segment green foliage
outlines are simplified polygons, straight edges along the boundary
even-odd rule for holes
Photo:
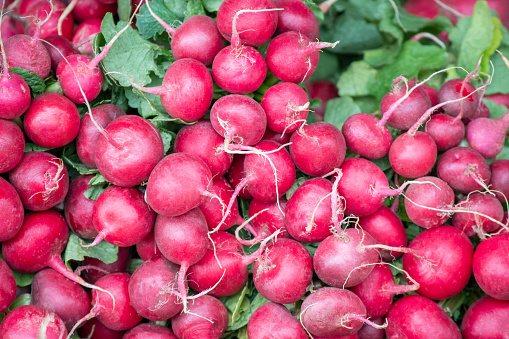
[[[70,234],[68,243],[63,256],[64,260],[66,264],[71,260],[78,261],[83,261],[87,257],[95,258],[107,264],[110,264],[118,260],[118,247],[111,244],[103,240],[97,245],[90,247],[84,247],[80,244],[88,244],[89,241],[81,239],[75,234],[71,232]]]
[[[9,68],[9,72],[15,73],[21,76],[29,86],[31,91],[32,97],[35,97],[40,94],[45,92],[46,86],[43,79],[38,76],[38,75],[20,67]]]
[[[346,119],[352,115],[357,113],[361,113],[361,110],[351,97],[347,96],[341,96],[343,97],[333,99],[327,102],[325,112],[324,121],[332,124],[341,129]]]

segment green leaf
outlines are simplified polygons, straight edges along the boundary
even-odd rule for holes
[[[185,17],[184,21],[191,17],[191,16],[198,15],[206,15],[205,11],[202,4],[201,0],[188,0],[186,12],[185,10]]]
[[[91,169],[89,168],[81,162],[77,154],[75,153],[67,156],[66,155],[62,155],[62,159],[68,164],[78,171],[80,175],[96,174],[99,171],[96,169]]]
[[[302,177],[297,178],[292,186],[286,193],[286,199],[289,200],[293,194],[300,186],[310,178],[304,176]]]
[[[354,61],[350,65],[341,75],[337,85],[339,92],[342,96],[365,96],[370,95],[370,83],[373,82],[377,71],[366,62],[366,61]]]
[[[343,97],[333,99],[327,102],[325,112],[324,121],[330,123],[334,125],[341,130],[342,127],[347,118],[356,113],[361,113],[361,110],[351,97],[347,96],[341,96]]]
[[[388,155],[376,160],[374,160],[366,159],[372,162],[376,165],[383,171],[385,171],[391,168],[391,164],[389,160],[389,156]]]
[[[131,5],[131,0],[119,0],[117,1],[118,5],[118,9],[117,12],[120,20],[123,21],[128,22],[130,18],[132,10]]]
[[[99,173],[97,173],[89,182],[88,184],[93,186],[97,186],[97,185],[101,186],[109,184],[109,182]]]
[[[179,1],[169,1],[168,4],[163,0],[154,0],[150,2],[150,7],[153,12],[167,24],[175,28],[177,28],[179,24],[184,18],[184,12],[179,12],[182,8],[183,5],[185,10],[188,6],[185,0]],[[152,16],[145,3],[140,9],[139,13],[136,17],[137,20],[136,25],[141,36],[146,39],[155,38],[156,36],[166,32],[165,28]]]
[[[485,103],[488,108],[490,112],[490,118],[495,119],[496,119],[500,118],[503,114],[507,112],[508,108],[506,106],[502,105],[498,105],[493,101],[489,99],[484,98],[483,101]]]
[[[127,270],[129,274],[133,274],[136,269],[143,263],[143,260],[139,258],[133,258],[132,260],[131,258],[130,264],[128,270]]]
[[[32,98],[44,92],[46,88],[45,84],[43,79],[38,76],[38,75],[20,67],[9,68],[9,72],[15,73],[21,76],[29,86],[32,93]]]
[[[125,95],[128,101],[129,106],[137,109],[139,114],[146,119],[156,117],[159,119],[165,119],[169,120],[172,119],[168,114],[162,105],[161,100],[159,95],[149,94],[151,93],[146,93],[134,88],[125,88]],[[158,85],[158,83],[162,83],[162,79],[158,79],[153,85]]]
[[[31,285],[33,278],[35,275],[35,273],[22,273],[17,271],[13,269],[11,269],[15,279],[16,283],[17,286],[22,287],[28,286]]]
[[[88,199],[93,200],[97,200],[100,195],[104,192],[106,188],[104,188],[101,186],[92,186],[84,192],[85,197]]]
[[[224,0],[202,0],[203,5],[208,12],[217,12],[219,8],[219,7],[223,1]]]
[[[270,301],[264,298],[256,291],[252,291],[248,288],[249,282],[241,291],[234,295],[228,297],[220,298],[221,302],[226,306],[229,316],[229,323],[226,331],[234,331],[246,326],[251,316],[256,309],[262,305]],[[250,294],[251,298],[248,297]]]
[[[52,148],[43,147],[33,143],[25,143],[24,152],[39,151],[46,151],[52,149]]]
[[[171,146],[172,142],[173,141],[174,141],[176,137],[176,134],[173,132],[169,131],[164,128],[159,128],[160,133],[163,140],[165,155],[169,150]]]
[[[324,21],[324,14],[320,7],[313,1],[311,0],[303,0],[303,3],[311,9],[315,16],[318,21],[320,22]]]
[[[103,240],[98,244],[94,246],[86,248],[81,246],[81,241],[85,244],[89,243],[89,241],[80,239],[77,235],[71,232],[63,257],[66,264],[71,260],[79,261],[83,261],[85,257],[89,257],[98,259],[106,264],[110,264],[118,260],[118,247],[111,244]]]

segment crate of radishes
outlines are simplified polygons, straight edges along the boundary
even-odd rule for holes
[[[152,339],[441,338],[507,338],[509,334],[509,140],[507,136],[509,125],[509,1],[362,0],[1,0],[0,31],[0,247],[0,339],[23,338]]]

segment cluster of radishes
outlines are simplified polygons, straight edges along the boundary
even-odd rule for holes
[[[246,328],[249,338],[416,337],[461,338],[460,329],[434,301],[450,298],[464,289],[472,274],[487,296],[476,302],[466,314],[461,331],[466,338],[502,330],[509,311],[509,235],[502,205],[509,194],[509,160],[486,161],[500,153],[509,123],[509,113],[494,121],[481,100],[485,84],[471,85],[478,72],[445,83],[439,91],[401,76],[381,102],[382,119],[363,113],[350,116],[341,130],[326,122],[305,123],[311,107],[307,93],[298,84],[309,78],[318,64],[319,50],[336,44],[317,42],[318,25],[312,11],[300,1],[224,0],[215,19],[195,15],[174,30],[152,13],[171,35],[171,48],[176,61],[168,69],[161,87],[146,88],[133,82],[133,87],[159,96],[170,117],[190,123],[179,130],[171,154],[165,156],[162,135],[151,122],[111,104],[96,105],[80,119],[76,105],[94,100],[102,90],[103,73],[98,64],[123,30],[95,57],[79,54],[64,37],[62,19],[53,24],[60,35],[44,36],[50,20],[35,25],[33,36],[20,34],[7,39],[2,48],[3,73],[0,79],[0,173],[8,173],[8,180],[0,178],[1,239],[4,262],[0,260],[0,312],[7,310],[17,292],[10,267],[21,272],[37,272],[32,283],[33,305],[17,307],[0,323],[0,338],[11,338],[22,333],[27,337],[61,338],[77,329],[81,336],[91,338],[220,338],[228,326],[228,309],[218,300],[241,291],[250,277],[248,266],[254,262],[252,278],[257,291],[270,302],[254,311]],[[83,194],[91,187],[94,174],[78,176],[71,183],[63,160],[47,152],[24,152],[25,136],[40,147],[59,148],[75,141],[77,154],[84,165],[99,172],[111,185],[94,201]],[[119,247],[117,262],[109,265],[88,257],[73,274],[60,258],[69,237],[69,228],[82,239],[94,239],[90,247],[104,240]],[[46,79],[52,66],[64,93],[44,93],[33,99],[24,80],[7,69],[20,66]],[[384,206],[387,196],[405,195],[405,210],[412,222],[426,229],[407,246],[406,229],[394,209]],[[387,156],[397,176],[412,179],[392,190],[383,171],[370,161]],[[402,255],[408,285],[395,285],[388,262]],[[281,81],[266,90],[260,102],[243,95],[258,90],[269,71]],[[131,275],[125,273],[133,245],[143,262]],[[241,218],[236,198],[250,199],[249,220]],[[282,305],[302,301],[298,320]],[[213,101],[213,82],[230,94]],[[171,329],[159,325],[140,323],[144,318],[153,322],[171,320]],[[295,189],[297,169],[309,179]],[[242,247],[260,243],[259,250],[247,255]],[[393,304],[393,295],[415,291],[418,295],[407,295]],[[483,240],[475,251],[469,238],[474,235]],[[303,243],[320,243],[312,256]],[[270,42],[265,56],[254,48]],[[55,0],[44,13],[58,13]],[[394,140],[387,126],[403,132]],[[240,236],[244,227],[253,235],[246,240]],[[345,158],[347,148],[361,156]],[[458,147],[465,136],[471,147]],[[486,309],[498,311],[486,319]],[[24,133],[16,124],[22,116]],[[303,12],[301,21],[291,13]],[[437,177],[429,176],[436,164]],[[443,225],[452,215],[452,226]],[[82,286],[92,288],[91,297]]]

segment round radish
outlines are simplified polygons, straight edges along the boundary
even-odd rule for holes
[[[461,324],[461,331],[464,339],[487,338],[503,338],[503,333],[509,333],[509,324],[506,322],[509,317],[509,301],[503,301],[492,298],[488,296],[486,296],[479,299],[469,307],[465,314]]]
[[[357,113],[347,118],[342,128],[343,136],[344,136],[347,147],[360,155],[370,159],[379,159],[386,155],[389,151],[392,141],[392,136],[385,124],[381,124],[380,120],[371,114],[363,113]]]
[[[282,197],[279,201],[279,207],[277,202],[267,204],[254,199],[251,202],[249,206],[249,217],[252,218],[251,223],[254,230],[263,238],[264,238],[272,234],[278,230],[282,230],[280,232],[279,238],[286,237],[290,237],[285,225],[285,215],[283,214],[286,210],[287,202],[286,198]]]
[[[19,34],[11,37],[5,41],[4,48],[7,61],[11,68],[17,67],[21,67],[31,72],[36,74],[43,79],[47,78],[51,70],[51,58],[44,44],[37,39],[33,38],[28,35]]]
[[[284,0],[277,0],[273,2],[277,8],[283,8],[283,11],[278,11],[278,18],[277,33],[282,33],[290,31],[296,31],[301,33],[313,40],[318,38],[320,26],[313,11],[302,1]]]
[[[325,113],[326,104],[328,101],[338,97],[338,89],[334,83],[330,81],[326,80],[316,80],[318,81],[306,82],[306,88],[308,92],[311,99],[320,99],[321,103],[320,106],[314,109],[314,113],[317,120],[319,121],[323,120]],[[279,13],[282,14],[282,12]]]
[[[466,137],[470,146],[481,154],[484,158],[488,159],[495,158],[503,149],[507,131],[509,127],[509,112],[497,119],[481,118],[476,119],[469,123],[466,129]]]
[[[22,131],[17,124],[12,121],[0,119],[0,173],[4,173],[13,169],[21,160],[24,154],[25,138]]]
[[[11,269],[6,262],[0,259],[0,283],[2,287],[0,290],[0,312],[5,312],[13,302],[16,296],[17,286]]]
[[[277,133],[267,128],[262,138],[263,141],[267,140],[276,142],[282,145],[287,144],[290,142],[291,137],[294,133],[287,133],[283,134],[281,133]]]
[[[143,261],[146,261],[155,257],[159,256],[163,255],[162,254],[157,246],[155,242],[155,238],[154,231],[150,232],[145,238],[136,244],[136,250],[140,257]]]
[[[50,35],[58,34],[59,32],[58,27],[60,19],[66,8],[66,5],[62,2],[53,0],[51,5],[49,1],[39,1],[33,6],[27,14],[27,28],[25,29],[26,33],[37,39],[41,38],[43,39]],[[61,35],[71,41],[74,29],[74,21],[72,15],[68,15],[61,21],[60,34]],[[39,25],[41,21],[45,21],[43,25]],[[50,13],[49,19],[47,18]]]
[[[4,42],[9,38],[15,35],[24,33],[24,28],[21,22],[18,20],[10,16],[4,16],[0,22],[0,26],[1,36],[2,42]]]
[[[130,330],[124,335],[122,339],[177,339],[177,338],[170,329],[160,325],[147,323],[145,323],[136,326]]]
[[[435,142],[438,151],[445,151],[453,147],[458,146],[463,139],[465,134],[465,125],[460,121],[446,114],[434,114],[426,124],[424,131],[430,135]]]
[[[125,331],[117,331],[110,329],[102,324],[102,323],[94,317],[86,322],[83,326],[78,329],[78,332],[81,338],[94,339],[102,339],[106,338],[111,339],[122,339]]]
[[[97,18],[101,19],[109,12],[116,13],[117,9],[117,3],[111,4],[105,4],[97,0],[79,0],[76,4],[72,12],[73,16],[78,22],[82,22],[90,19]]]
[[[94,52],[92,43],[96,35],[101,32],[101,24],[102,20],[98,18],[93,18],[95,19],[90,19],[83,22],[77,26],[72,37],[72,42],[75,46],[79,46],[78,49],[80,53],[89,56],[93,56]]]
[[[98,259],[90,257],[85,257],[85,259],[80,265],[76,271],[80,270],[84,270],[83,277],[87,282],[94,283],[100,279],[108,274],[113,273],[122,273],[126,272],[130,264],[132,255],[131,254],[131,247],[118,247],[117,259],[115,262],[107,264],[103,262]]]
[[[22,115],[27,110],[30,105],[31,101],[30,88],[22,77],[15,73],[10,73],[6,67],[7,64],[4,60],[4,70],[0,77],[0,90],[3,94],[0,98],[0,119],[14,119]]]
[[[51,67],[53,71],[56,71],[59,63],[67,57],[73,54],[77,54],[79,53],[72,42],[68,39],[64,37],[59,35],[54,34],[46,37],[43,39],[50,44],[44,44],[49,53],[51,60]]]
[[[465,82],[464,79],[452,79],[443,84],[440,89],[438,95],[439,102],[441,103],[461,98],[466,98],[458,102],[449,103],[443,106],[443,110],[448,114],[455,117],[459,115],[462,110],[462,117],[467,118],[472,116],[477,108],[479,103],[479,95],[477,92],[470,95],[471,93],[475,91],[475,87],[469,82]]]
[[[250,316],[247,328],[247,334],[250,339],[279,338],[308,339],[309,337],[304,329],[298,320],[294,318],[287,308],[282,305],[271,302],[262,305]]]
[[[386,337],[384,328],[384,324],[386,324],[386,322],[385,317],[381,317],[383,318],[374,319],[371,321],[380,327],[377,328],[373,327],[367,324],[364,324],[360,330],[356,333],[357,337],[357,339],[385,339]],[[355,337],[351,338],[355,339]]]
[[[10,183],[4,179],[0,177],[0,210],[6,212],[4,216],[0,220],[0,241],[5,241],[13,238],[17,234],[23,223],[24,217],[24,212],[23,205],[18,193]]]
[[[463,118],[462,121],[466,127],[472,121],[479,118],[490,118],[491,114],[489,108],[483,103],[485,102],[480,101],[479,105],[473,115],[469,118]],[[484,97],[488,98],[487,96]]]
[[[213,230],[221,223],[219,230],[226,230],[236,224],[242,224],[244,220],[239,215],[238,205],[234,203],[229,214],[223,223],[221,222],[226,205],[231,199],[233,194],[233,190],[226,179],[223,177],[219,177],[213,180],[212,184],[211,193],[215,195],[215,197],[210,196],[206,198],[205,202],[200,205],[199,208],[205,216],[209,230]]]
[[[392,144],[389,151],[389,160],[395,172],[404,177],[411,178],[417,178],[425,175],[429,173],[435,164],[437,156],[437,147],[432,137],[426,133],[417,131],[415,134],[405,133],[397,137]]]
[[[509,160],[505,159],[499,159],[501,160],[496,160],[490,165],[490,169],[492,173],[491,182],[491,190],[494,192],[501,203],[505,204],[507,198],[509,201]]]
[[[490,194],[474,193],[462,199],[456,204],[455,208],[480,213],[500,222],[503,220],[503,207],[497,198]],[[455,213],[452,218],[452,224],[467,234],[467,236],[471,237],[477,234],[481,239],[485,239],[485,233],[490,233],[496,231],[500,225],[492,220],[491,220],[479,215],[470,213]]]
[[[61,339],[67,336],[67,331],[64,323],[60,317],[53,312],[38,306],[28,305],[24,305],[16,308],[7,314],[0,325],[0,337],[5,339],[26,338],[36,338],[57,339]]]

